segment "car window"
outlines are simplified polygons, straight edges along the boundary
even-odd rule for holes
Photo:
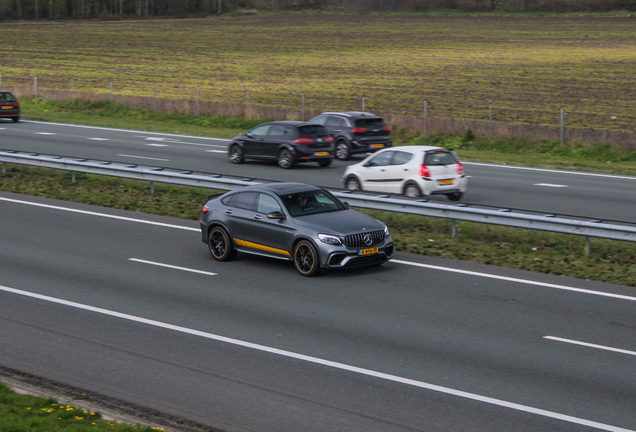
[[[446,150],[441,150],[437,151],[426,152],[424,160],[424,165],[432,165],[430,166],[439,165],[448,165],[455,164],[457,161],[454,156],[450,151]]]
[[[227,205],[238,208],[250,210],[253,210],[255,206],[255,201],[257,193],[255,192],[242,192],[240,193],[232,194],[230,202],[226,204],[225,200],[221,202]]]
[[[13,102],[17,101],[15,97],[10,93],[0,93],[0,101],[7,102]]]
[[[394,154],[391,164],[392,165],[402,165],[406,163],[412,159],[413,155],[410,153],[399,151],[395,151]]]
[[[254,136],[262,136],[267,135],[268,130],[270,126],[269,124],[265,125],[262,125],[255,128],[248,133]]]
[[[282,210],[280,206],[274,197],[266,194],[260,193],[259,195],[257,209],[258,212],[266,214],[277,211],[282,212]]]
[[[271,125],[270,131],[269,131],[268,135],[273,136],[279,136],[288,135],[289,133],[289,128],[283,125],[282,125],[274,124],[276,125]]]
[[[356,126],[359,127],[363,127],[370,128],[377,127],[381,128],[385,126],[385,124],[382,118],[363,118],[355,121]]]
[[[316,190],[284,195],[281,195],[281,199],[291,215],[295,217],[299,216],[315,214],[341,210],[345,210],[338,200],[324,190]]]
[[[309,125],[307,126],[301,126],[298,130],[301,137],[327,136],[329,133],[327,129],[323,126],[317,125]]]
[[[382,153],[381,153],[372,158],[367,164],[367,166],[373,167],[378,166],[386,166],[390,164],[394,151],[387,151]]]
[[[346,127],[346,121],[344,118],[340,117],[330,116],[325,124],[325,126],[334,127]]]
[[[310,123],[312,123],[321,125],[325,125],[326,122],[328,118],[328,116],[319,116],[312,119],[311,118]]]

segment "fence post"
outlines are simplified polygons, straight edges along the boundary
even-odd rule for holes
[[[424,120],[423,129],[424,135],[427,135],[427,119],[428,101],[426,100],[424,100]]]
[[[247,90],[246,91],[246,107],[249,108],[250,100],[250,93],[249,89]]]
[[[305,97],[304,92],[301,96],[302,104],[302,121],[305,121]]]
[[[113,105],[113,90],[112,81],[109,82],[110,88],[110,104]]]
[[[492,139],[493,132],[492,117],[492,103],[490,103],[489,106],[489,137],[491,141]]]
[[[38,77],[34,76],[34,98],[37,99],[37,78]]]
[[[561,122],[560,129],[560,141],[562,145],[564,142],[564,110],[562,107],[560,110],[560,124]]]
[[[74,90],[74,81],[75,80],[71,79],[72,96],[72,99],[75,99]]]
[[[2,87],[2,77],[0,73],[0,90]]]
[[[365,105],[366,99],[365,101],[365,97],[363,94],[362,99],[362,112],[366,112],[365,109]]]
[[[154,83],[153,86],[153,111],[156,111],[156,87]]]
[[[200,87],[197,86],[196,91],[196,115],[199,116],[200,114]]]

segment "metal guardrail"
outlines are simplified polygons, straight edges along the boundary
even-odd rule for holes
[[[456,221],[466,221],[576,235],[585,236],[588,256],[590,252],[590,237],[635,242],[636,238],[636,225],[622,222],[608,222],[576,217],[561,217],[517,210],[470,207],[466,204],[442,204],[429,202],[425,199],[414,199],[358,191],[336,190],[329,188],[334,195],[356,207],[451,219],[453,223],[453,236],[456,236]],[[0,161],[3,165],[2,172],[6,173],[6,163],[11,163],[51,168],[86,173],[149,181],[151,182],[151,192],[154,192],[154,182],[158,182],[224,190],[230,190],[270,181],[237,177],[219,174],[205,173],[161,167],[49,155],[9,150],[0,150]]]

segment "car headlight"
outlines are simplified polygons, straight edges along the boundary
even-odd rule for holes
[[[384,225],[384,234],[385,238],[389,237],[390,233],[389,232],[388,227],[385,223]]]
[[[342,242],[340,238],[332,235],[322,234],[318,234],[318,238],[324,243],[331,245],[342,245]]]

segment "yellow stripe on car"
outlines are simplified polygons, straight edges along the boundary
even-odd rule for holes
[[[237,245],[263,250],[289,256],[291,254],[287,251],[275,248],[246,241],[235,238],[234,237],[234,241],[235,241]]]

